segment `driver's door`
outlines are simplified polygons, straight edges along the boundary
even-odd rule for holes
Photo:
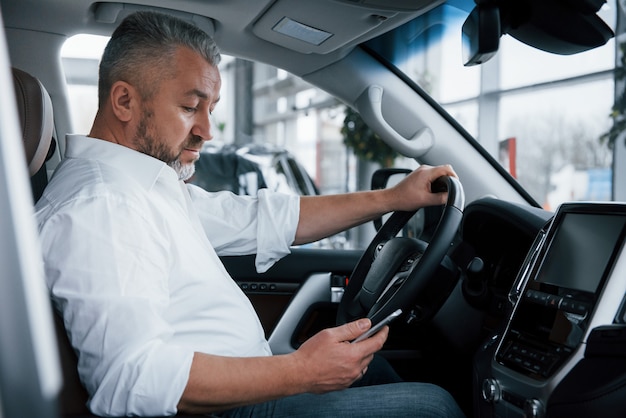
[[[306,339],[321,329],[335,325],[337,309],[346,281],[361,255],[360,250],[343,250],[293,248],[292,253],[275,264],[268,272],[261,274],[257,273],[254,266],[254,256],[236,257],[221,257],[228,271],[251,301],[256,309],[271,345],[272,351],[276,354],[291,351],[296,348]]]

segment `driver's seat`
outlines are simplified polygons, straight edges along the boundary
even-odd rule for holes
[[[41,82],[36,78],[24,71],[14,68],[12,69],[16,100],[25,149],[26,159],[30,175],[34,201],[39,199],[48,181],[45,163],[54,154],[56,147],[54,136],[53,110],[50,96]],[[77,356],[68,338],[61,316],[55,312],[52,312],[55,328],[62,371],[63,385],[58,401],[60,414],[64,418],[96,418],[87,408],[88,394],[80,380],[77,368]],[[201,416],[179,414],[180,418],[198,418]]]
[[[27,164],[32,185],[33,197],[36,202],[41,195],[48,181],[45,163],[54,153],[56,146],[56,142],[53,137],[54,127],[52,103],[48,93],[40,81],[31,75],[16,68],[12,68],[13,79],[19,120],[22,131]]]
[[[35,202],[39,199],[48,181],[45,163],[53,154],[55,150],[53,111],[51,99],[43,84],[36,78],[26,72],[12,67],[14,87],[27,164],[31,181],[33,196]],[[88,396],[78,377],[76,356],[67,336],[60,315],[52,313],[54,320],[63,375],[63,386],[59,400],[60,412],[65,416],[92,416],[87,409],[86,403]]]

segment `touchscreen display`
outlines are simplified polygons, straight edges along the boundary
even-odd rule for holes
[[[586,292],[595,293],[624,227],[626,217],[617,215],[581,213],[565,213],[556,231],[547,254],[537,276],[536,281],[557,286]]]
[[[552,374],[580,343],[587,329],[600,290],[625,236],[626,220],[626,209],[618,206],[577,203],[562,206],[548,232],[546,248],[541,248],[542,260],[533,278],[528,281],[497,354],[499,362],[533,377],[544,378]]]

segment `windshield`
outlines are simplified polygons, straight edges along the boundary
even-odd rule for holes
[[[451,1],[379,38],[368,43],[367,47],[373,50],[429,94],[513,176],[544,208],[555,209],[562,202],[572,200],[612,200],[612,149],[599,138],[611,128],[611,111],[614,101],[615,41],[611,40],[604,46],[574,55],[556,55],[530,47],[507,35],[501,38],[498,52],[485,65],[463,66],[462,26],[468,14],[475,5],[474,1]],[[616,4],[610,0],[598,14],[611,28],[615,27]]]

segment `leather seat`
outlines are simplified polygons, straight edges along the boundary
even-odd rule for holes
[[[23,138],[26,159],[33,189],[33,195],[35,202],[40,197],[47,182],[45,163],[51,156],[55,149],[53,111],[51,99],[43,84],[36,78],[22,70],[14,68],[12,70],[17,106]],[[63,386],[59,401],[60,412],[64,416],[90,416],[86,403],[88,396],[78,377],[77,366],[77,357],[70,343],[59,314],[53,313],[63,376]]]
[[[14,68],[12,70],[17,103],[29,172],[31,176],[38,172],[45,162],[52,142],[53,134],[53,118],[52,103],[49,94],[39,80],[24,71]]]
[[[56,143],[54,136],[53,110],[50,96],[41,82],[31,75],[19,69],[12,68],[18,110],[23,136],[26,158],[33,190],[33,196],[36,203],[47,183],[47,176],[45,163],[55,151]],[[60,414],[64,418],[82,418],[95,417],[87,408],[88,393],[80,381],[77,369],[77,356],[68,338],[61,316],[53,311],[54,322],[63,380],[63,386],[58,401]],[[179,418],[198,418],[200,415],[192,415],[178,414]]]
[[[52,156],[56,147],[56,142],[53,137],[54,129],[53,111],[51,99],[47,91],[40,81],[31,75],[13,67],[12,72],[20,124],[22,131],[25,154],[33,191],[33,197],[36,202],[44,189],[48,179],[44,163]]]

